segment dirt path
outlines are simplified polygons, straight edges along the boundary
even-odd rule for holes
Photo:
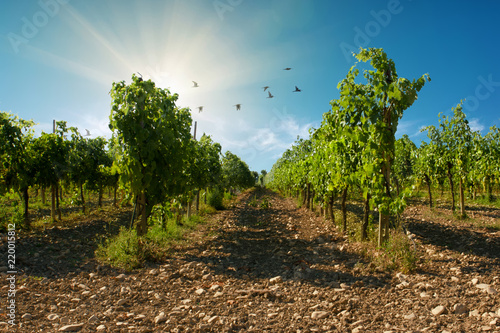
[[[271,192],[243,194],[235,207],[213,216],[213,221],[194,234],[190,244],[177,246],[164,262],[129,273],[99,266],[92,260],[80,265],[78,272],[68,268],[57,274],[48,269],[45,275],[33,268],[30,274],[18,278],[17,313],[21,326],[17,332],[53,332],[57,331],[104,332],[448,332],[500,332],[500,232],[477,232],[436,221],[423,221],[422,208],[410,208],[406,214],[408,226],[423,257],[422,264],[416,273],[408,276],[382,272],[370,265],[355,253],[356,244],[350,244],[330,225],[310,212],[296,207],[292,200],[282,198]],[[58,262],[49,261],[38,263],[37,267],[65,267],[65,256],[61,255]],[[88,250],[84,241],[75,241],[67,255]],[[40,245],[38,255],[34,254],[26,261],[43,259],[48,250]],[[269,210],[259,207],[264,195],[270,206]],[[8,289],[3,287],[0,294],[3,305]],[[0,329],[12,331],[6,324],[0,324]],[[4,305],[0,321],[6,321]],[[44,280],[33,276],[48,276]]]

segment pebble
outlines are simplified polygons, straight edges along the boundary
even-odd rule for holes
[[[203,288],[200,288],[196,290],[195,293],[199,295],[203,294],[205,291]]]
[[[325,311],[315,311],[311,314],[311,318],[314,319],[322,319],[328,317],[329,313]]]
[[[214,322],[218,317],[217,315],[214,316],[209,318],[207,322],[210,323]]]
[[[67,317],[63,317],[60,319],[60,323],[63,324],[68,324],[72,321]]]
[[[103,324],[99,325],[96,329],[96,331],[102,331],[106,330],[106,326]]]
[[[484,290],[489,294],[494,295],[498,294],[498,291],[491,286],[489,286]]]
[[[282,277],[281,276],[277,276],[275,277],[274,277],[269,280],[270,284],[275,284],[282,283],[283,281]]]
[[[412,320],[416,318],[416,315],[413,313],[410,314],[405,316],[404,315],[404,319],[408,320]]]
[[[59,331],[64,332],[73,332],[78,331],[82,328],[84,324],[82,323],[80,324],[73,324],[64,326],[59,329]]]
[[[99,322],[99,318],[95,315],[92,315],[88,320],[89,323],[93,323],[94,324]]]
[[[488,288],[490,286],[487,284],[482,283],[484,284],[478,284],[474,285],[477,287],[475,288],[483,289],[483,290]]]
[[[115,279],[121,281],[125,280],[126,276],[125,274],[119,274],[119,275],[115,277]]]
[[[162,312],[157,316],[156,316],[154,320],[155,324],[157,324],[163,322],[167,320],[167,317],[164,312]]]
[[[27,320],[31,320],[33,317],[31,314],[27,313],[23,315],[22,318],[23,319]]]
[[[438,316],[444,313],[445,311],[445,307],[441,305],[436,307],[432,310],[432,314],[436,316]]]
[[[53,320],[55,320],[59,318],[59,315],[55,314],[49,314],[47,318],[52,321]]]
[[[464,304],[458,303],[454,305],[453,309],[455,314],[463,314],[468,312],[468,311],[467,307]]]
[[[120,299],[119,301],[118,299],[117,305],[120,306],[121,306],[127,303],[129,301],[126,299]]]

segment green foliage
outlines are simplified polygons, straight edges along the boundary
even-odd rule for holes
[[[126,85],[124,81],[114,83],[110,93],[112,100],[112,107],[109,126],[113,133],[113,146],[116,150],[117,159],[116,164],[119,169],[122,183],[127,184],[136,197],[144,195],[146,203],[146,216],[150,215],[153,206],[163,202],[169,197],[184,194],[190,190],[194,185],[189,173],[195,160],[196,148],[190,132],[192,120],[188,109],[178,108],[175,104],[178,98],[178,94],[171,94],[169,90],[158,88],[151,80],[145,81],[133,74],[131,85]]]
[[[413,271],[417,266],[419,259],[419,255],[417,250],[414,244],[405,234],[400,231],[395,231],[391,233],[389,241],[384,244],[384,249],[386,252],[390,261],[389,267],[395,269],[399,269],[404,273],[408,273]]]
[[[381,213],[383,226],[380,230],[387,229],[387,214],[399,214],[404,207],[405,193],[394,193],[394,188],[391,183],[391,172],[396,155],[395,133],[403,112],[411,106],[417,98],[417,94],[430,78],[426,73],[417,79],[410,80],[398,77],[393,60],[389,59],[382,49],[361,49],[356,58],[361,62],[370,62],[372,69],[363,70],[363,81],[358,79],[360,71],[357,67],[358,63],[351,67],[346,76],[338,85],[340,98],[330,102],[331,110],[323,114],[323,120],[320,128],[311,131],[311,136],[309,140],[300,139],[276,162],[271,171],[272,186],[282,192],[311,190],[320,202],[327,202],[350,188],[359,187],[372,208],[377,207]],[[397,171],[396,177],[404,177],[406,182],[413,165],[409,139],[405,140],[400,150],[400,162],[394,167]]]
[[[240,190],[248,188],[253,186],[256,181],[255,176],[249,169],[248,165],[244,162],[236,155],[231,153],[232,152],[227,151],[222,160],[222,185],[224,189],[229,190]]]
[[[140,266],[141,258],[141,254],[139,250],[139,238],[135,232],[124,227],[121,227],[118,235],[112,238],[109,238],[99,245],[96,251],[96,257],[103,261],[108,263],[114,266],[123,268],[129,270],[131,270]]]
[[[149,229],[147,234],[143,236],[138,236],[136,232],[121,226],[119,234],[114,237],[104,240],[98,247],[96,251],[96,257],[102,262],[108,263],[112,266],[131,270],[142,266],[147,261],[160,261],[168,251],[173,242],[181,240],[187,232],[203,222],[200,217],[195,217],[186,220],[180,225],[173,219],[168,219],[165,224],[156,223]]]
[[[269,209],[271,208],[271,204],[268,197],[264,197],[261,199],[260,208],[266,210],[264,209]]]
[[[224,208],[223,203],[223,199],[224,195],[223,190],[217,187],[214,187],[208,194],[207,201],[208,205],[218,210],[223,210]]]

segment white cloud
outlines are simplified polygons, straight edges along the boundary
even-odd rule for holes
[[[485,126],[481,124],[480,123],[478,118],[471,118],[469,122],[469,126],[472,132],[473,131],[480,131],[484,130]]]

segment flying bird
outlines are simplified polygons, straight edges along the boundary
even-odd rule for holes
[[[198,107],[199,113],[203,111],[203,106],[200,106]]]
[[[270,86],[266,86],[262,88],[264,89],[264,93],[269,87]]]
[[[86,132],[85,136],[91,136],[91,134],[89,130],[88,129],[84,129],[86,130]]]
[[[286,71],[293,69],[289,67],[283,69],[286,70],[288,70]]]
[[[241,104],[237,104],[233,106],[237,107],[236,108],[236,110],[240,110],[241,106]]]
[[[295,90],[292,92],[301,92],[301,88],[300,90],[297,86],[295,86]]]
[[[192,80],[193,84],[193,87],[199,87],[197,82],[193,81]]]
[[[274,96],[270,93],[272,92],[268,91],[269,96],[266,98],[273,98]]]

